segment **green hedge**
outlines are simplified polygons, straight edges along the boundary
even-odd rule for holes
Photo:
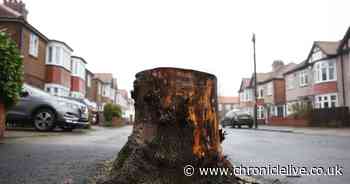
[[[104,112],[103,112],[105,119],[106,122],[111,122],[113,118],[113,117],[120,118],[121,118],[122,114],[122,111],[119,105],[117,105],[109,103],[104,106]]]
[[[15,42],[11,40],[9,36],[4,32],[0,31],[0,101],[5,104],[6,109],[7,108],[15,104],[17,101],[22,88],[23,79],[22,78],[23,74],[22,59],[19,51]]]

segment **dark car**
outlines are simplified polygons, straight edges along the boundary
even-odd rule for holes
[[[247,126],[252,129],[254,121],[252,116],[247,113],[241,111],[237,111],[237,110],[235,111],[231,111],[227,113],[221,123],[223,127],[224,126],[232,126],[233,128],[237,127],[240,128],[243,126]]]
[[[89,124],[88,119],[88,114],[87,109],[85,105],[80,103],[55,96],[49,94],[41,90],[26,84],[24,84],[20,99],[18,103],[13,107],[8,110],[6,120],[8,124],[14,123],[19,124],[26,124],[31,123],[39,131],[48,131],[52,130],[56,127],[60,127],[66,130],[72,130],[75,128],[83,128]]]

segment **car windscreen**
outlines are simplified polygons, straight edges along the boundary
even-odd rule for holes
[[[226,112],[225,118],[234,118],[232,117],[236,116],[236,112],[232,111],[231,111],[227,113]]]
[[[31,86],[24,84],[23,87],[23,91],[24,91],[28,92],[31,96],[42,97],[50,97],[51,95],[47,93],[46,92]]]

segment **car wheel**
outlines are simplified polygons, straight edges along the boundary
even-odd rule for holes
[[[241,125],[238,125],[238,128],[241,128]]]
[[[55,125],[55,114],[49,109],[44,109],[37,111],[34,115],[34,126],[36,130],[41,131],[50,131],[54,129]]]
[[[251,125],[248,125],[250,129],[253,128],[253,125],[249,124]]]

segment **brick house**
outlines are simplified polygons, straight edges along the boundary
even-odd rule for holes
[[[92,81],[94,77],[94,75],[90,70],[86,69],[85,82],[86,89],[85,98],[86,98],[90,101],[94,101],[93,94],[93,88]]]
[[[102,111],[103,109],[102,93],[102,89],[103,81],[99,79],[94,76],[92,79],[92,85],[91,89],[92,95],[92,101],[96,103],[98,111]]]
[[[258,102],[257,115],[259,120],[263,122],[267,124],[272,117],[284,117],[285,113],[286,94],[285,91],[285,81],[283,75],[286,72],[297,65],[294,63],[290,63],[286,65],[281,61],[273,61],[272,67],[272,71],[268,73],[260,74],[258,72],[257,80],[258,78],[257,94]]]
[[[342,76],[342,69],[340,61],[337,57],[338,56],[337,49],[339,45],[339,42],[334,42],[316,41],[313,45],[307,59],[290,70],[284,73],[284,77],[286,82],[286,102],[287,106],[286,111],[286,115],[291,115],[296,111],[296,107],[301,107],[306,105],[310,105],[314,108],[324,108],[335,107],[343,105],[342,100],[343,102],[342,84],[341,80]]]
[[[340,72],[341,74],[340,82],[342,83],[341,90],[341,91],[343,98],[340,104],[346,106],[350,108],[350,60],[350,27],[349,27],[345,35],[341,41],[340,41],[338,49],[338,61],[341,68]]]
[[[61,41],[55,40],[50,40],[47,45],[46,66],[46,79],[45,90],[49,93],[58,96],[70,96],[71,82],[71,58],[73,49],[65,43]]]
[[[99,79],[102,83],[100,84],[102,85],[101,88],[102,92],[101,96],[102,106],[103,106],[107,103],[114,103],[115,101],[116,91],[117,89],[116,80],[111,73],[95,73],[95,78]]]
[[[0,4],[0,30],[5,30],[16,43],[23,58],[24,72],[24,82],[33,86],[43,89],[45,88],[46,78],[46,68],[45,64],[46,58],[46,51],[49,40],[46,36],[41,33],[34,27],[28,23],[26,19],[28,12],[25,8],[25,4],[21,2],[15,1],[9,1],[5,0],[4,4]]]
[[[86,88],[85,84],[86,72],[86,66],[87,62],[81,57],[76,56],[72,56],[71,59],[71,96],[77,98],[85,98]]]
[[[254,114],[254,90],[252,86],[251,85],[251,79],[249,78],[243,78],[241,82],[240,87],[238,92],[239,94],[239,108],[243,111],[253,116]]]
[[[235,109],[239,109],[239,97],[223,96],[219,96],[218,99],[218,103],[219,117],[220,119],[224,117],[226,113],[230,111]]]

